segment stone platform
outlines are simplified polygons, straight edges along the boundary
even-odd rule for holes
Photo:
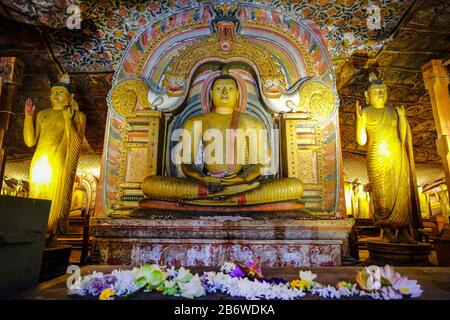
[[[93,243],[100,251],[100,263],[110,265],[156,263],[170,265],[209,266],[219,266],[226,261],[244,261],[260,256],[263,266],[273,267],[337,266],[341,265],[342,257],[348,255],[348,236],[354,222],[350,219],[311,219],[305,220],[288,218],[284,219],[256,219],[239,216],[203,216],[189,219],[163,219],[159,217],[135,218],[92,218],[90,222],[93,238]]]
[[[450,268],[436,267],[399,267],[394,269],[410,279],[417,280],[423,291],[422,296],[411,300],[450,300]],[[21,292],[20,294],[2,297],[0,292],[0,298],[13,299],[58,300],[97,300],[97,297],[91,297],[71,296],[67,295],[67,278],[72,274],[68,274],[41,284],[35,288]],[[301,268],[304,270],[309,270],[318,275],[316,281],[325,284],[335,284],[341,281],[350,281],[355,284],[356,272],[363,267],[326,267],[324,268]],[[286,268],[264,268],[263,272],[266,277],[281,277],[288,280],[298,278],[299,268],[288,267]],[[117,299],[134,300],[181,300],[185,301],[189,299],[179,297],[170,297],[162,295],[161,293],[152,292],[150,293],[140,293]],[[89,274],[95,271],[105,273],[109,273],[116,269],[129,269],[129,266],[117,266],[93,265],[81,268],[80,274],[83,276]],[[219,293],[214,293],[196,299],[199,300],[240,300],[243,298],[233,297]],[[201,273],[207,271],[218,271],[218,268],[206,267],[187,267],[193,273]],[[315,295],[307,295],[300,300],[321,300],[325,299]],[[354,296],[343,300],[370,300],[366,297]],[[318,310],[314,310],[315,314]]]
[[[305,217],[314,217],[304,210],[305,204],[299,201],[291,201],[272,203],[253,205],[225,206],[208,206],[182,203],[176,202],[144,199],[139,201],[139,208],[133,210],[131,216],[141,218],[155,217],[162,218],[197,218],[199,217],[224,215],[230,217],[236,216],[239,217],[247,217],[256,219],[267,218],[265,219],[284,218],[297,218],[300,214]]]
[[[405,243],[388,243],[378,240],[365,241],[369,254],[369,259],[364,263],[369,264],[375,264],[379,265],[390,264],[402,266],[432,266],[432,265],[428,258],[432,249],[432,245],[428,243],[419,243],[415,244]]]

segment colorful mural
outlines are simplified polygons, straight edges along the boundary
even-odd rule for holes
[[[226,63],[231,74],[235,73],[247,79],[251,86],[250,95],[243,89],[243,97],[259,97],[259,101],[243,112],[261,114],[264,122],[268,122],[270,127],[279,122],[282,133],[287,140],[280,139],[286,154],[279,157],[287,168],[281,176],[299,178],[306,183],[304,198],[306,208],[319,214],[335,215],[341,208],[339,191],[340,167],[340,148],[338,136],[338,102],[332,63],[324,40],[316,25],[309,21],[295,19],[269,8],[245,3],[238,6],[216,5],[198,5],[178,11],[151,24],[136,35],[128,46],[115,73],[108,101],[109,107],[102,176],[100,205],[96,213],[123,214],[135,207],[142,194],[140,186],[146,175],[176,175],[177,170],[169,162],[170,147],[162,141],[153,141],[150,136],[158,137],[159,126],[169,126],[165,137],[168,142],[172,128],[178,128],[185,114],[205,111],[206,98],[189,99],[188,93],[206,92],[212,77],[202,79],[203,75],[217,74],[217,68]],[[150,166],[138,175],[129,175],[133,168],[146,168],[145,163],[161,163],[165,157],[168,171],[164,172]],[[299,163],[315,172],[313,176],[305,170],[298,170]],[[173,121],[168,120],[172,111],[178,114]],[[143,138],[135,138],[138,130]],[[167,121],[164,125],[160,119]]]
[[[111,71],[116,68],[125,49],[132,39],[147,25],[175,13],[184,8],[203,5],[205,3],[224,1],[203,1],[181,0],[156,1],[122,0],[78,1],[58,0],[24,1],[2,0],[8,15],[19,21],[45,27],[50,37],[53,53],[66,71],[73,72],[88,72]],[[281,20],[276,22],[289,28],[289,17],[309,20],[318,26],[329,48],[333,59],[343,59],[356,52],[374,55],[389,41],[389,36],[413,1],[381,0],[372,1],[364,0],[280,0],[248,1],[239,1],[239,3],[262,7],[268,6],[281,14]],[[79,5],[81,21],[81,29],[68,29],[68,24],[75,22],[76,12],[68,10],[71,3]],[[251,18],[258,21],[272,18],[255,11]],[[196,20],[206,18],[193,11],[193,15],[185,18]],[[162,29],[179,22],[174,20],[169,24],[161,25]],[[379,12],[379,29],[377,29],[377,16]]]

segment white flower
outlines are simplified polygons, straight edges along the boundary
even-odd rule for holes
[[[339,285],[338,287],[338,291],[340,295],[341,296],[348,297],[353,296],[359,294],[359,290],[357,288],[357,284],[353,284],[350,288],[345,286]]]
[[[378,292],[370,292],[366,294],[368,295],[367,296],[371,297],[372,298],[378,300],[382,299],[382,295]]]
[[[235,264],[230,262],[227,262],[225,263],[221,266],[220,271],[228,274],[228,273],[232,272],[235,268],[236,266]]]
[[[366,277],[365,282],[365,287],[370,291],[375,290],[379,290],[381,287],[381,271],[379,267],[375,265],[370,266],[364,269]]]
[[[139,286],[136,285],[134,281],[134,275],[136,271],[137,273],[138,268],[134,268],[131,270],[114,270],[111,274],[116,277],[116,281],[113,287],[113,289],[116,295],[119,296],[130,294],[138,290],[139,290]]]
[[[177,282],[181,282],[184,283],[189,281],[191,280],[193,276],[190,272],[190,270],[186,269],[183,267],[181,267],[178,271],[178,273],[176,277],[173,279]]]
[[[176,283],[174,280],[165,280],[164,287],[169,289],[173,287]]]
[[[317,285],[312,288],[311,293],[313,294],[317,294],[322,297],[324,298],[339,299],[343,297],[350,297],[358,294],[362,296],[366,294],[360,294],[360,291],[356,289],[356,285],[357,284],[353,285],[351,289],[349,289],[343,286],[339,286],[338,290],[336,288],[329,285],[327,286],[321,286]]]
[[[400,294],[390,286],[385,286],[381,288],[380,292],[384,300],[393,300],[402,299],[402,295]]]
[[[366,282],[366,286],[369,291],[375,290],[379,290],[381,288],[381,284],[380,280],[377,280],[375,276],[369,275]]]
[[[173,277],[173,278],[177,276],[178,272],[174,266],[170,266],[172,267],[170,269],[166,269],[166,273],[167,272],[169,277]]]
[[[379,281],[381,278],[381,268],[375,265],[372,265],[365,268],[367,274],[371,275],[374,279],[375,281]]]
[[[198,274],[195,274],[189,282],[183,283],[179,282],[178,284],[180,288],[181,294],[182,297],[189,298],[191,299],[195,297],[199,297],[204,295],[206,294],[204,289],[198,276]]]
[[[310,271],[300,271],[299,273],[299,277],[302,281],[303,280],[307,281],[309,285],[313,285],[314,283],[314,281],[313,281],[317,276],[318,275],[314,274]]]
[[[392,287],[396,290],[402,295],[407,295],[413,297],[413,298],[418,297],[422,294],[423,290],[421,290],[421,286],[419,284],[418,285],[416,280],[410,280],[405,277],[401,277],[394,283]]]
[[[219,291],[234,297],[243,297],[249,300],[270,299],[275,299],[292,300],[292,299],[305,296],[305,293],[298,289],[292,289],[286,284],[271,284],[267,282],[252,281],[246,278],[238,278],[229,276],[228,274],[211,272],[205,272],[204,275],[205,282],[209,292],[214,292]]]

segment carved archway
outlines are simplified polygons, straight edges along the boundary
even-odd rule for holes
[[[129,211],[139,198],[140,183],[146,175],[164,174],[165,135],[170,115],[184,106],[194,74],[199,66],[212,61],[224,64],[239,61],[248,64],[256,75],[259,91],[263,104],[280,125],[282,140],[281,151],[282,175],[287,177],[294,176],[303,179],[306,185],[305,195],[308,209],[329,215],[344,211],[340,181],[342,172],[337,109],[338,103],[335,80],[327,49],[319,31],[313,23],[296,19],[265,6],[253,4],[230,5],[223,3],[215,5],[203,4],[193,6],[151,23],[135,37],[128,47],[114,76],[113,87],[108,98],[109,109],[97,214]]]

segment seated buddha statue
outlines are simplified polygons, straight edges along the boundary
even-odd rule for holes
[[[267,141],[264,136],[265,126],[259,118],[238,111],[239,99],[240,94],[236,80],[226,72],[222,72],[213,82],[210,89],[211,111],[187,119],[183,126],[183,132],[181,169],[186,177],[147,176],[144,180],[142,186],[143,193],[148,199],[180,202],[191,204],[214,206],[231,206],[264,204],[268,203],[299,200],[304,190],[302,181],[296,178],[272,179],[260,179],[267,159],[265,155]]]
[[[69,215],[72,217],[79,217],[84,216],[87,210],[87,198],[88,198],[86,189],[83,187],[75,187],[73,190],[71,203]]]

